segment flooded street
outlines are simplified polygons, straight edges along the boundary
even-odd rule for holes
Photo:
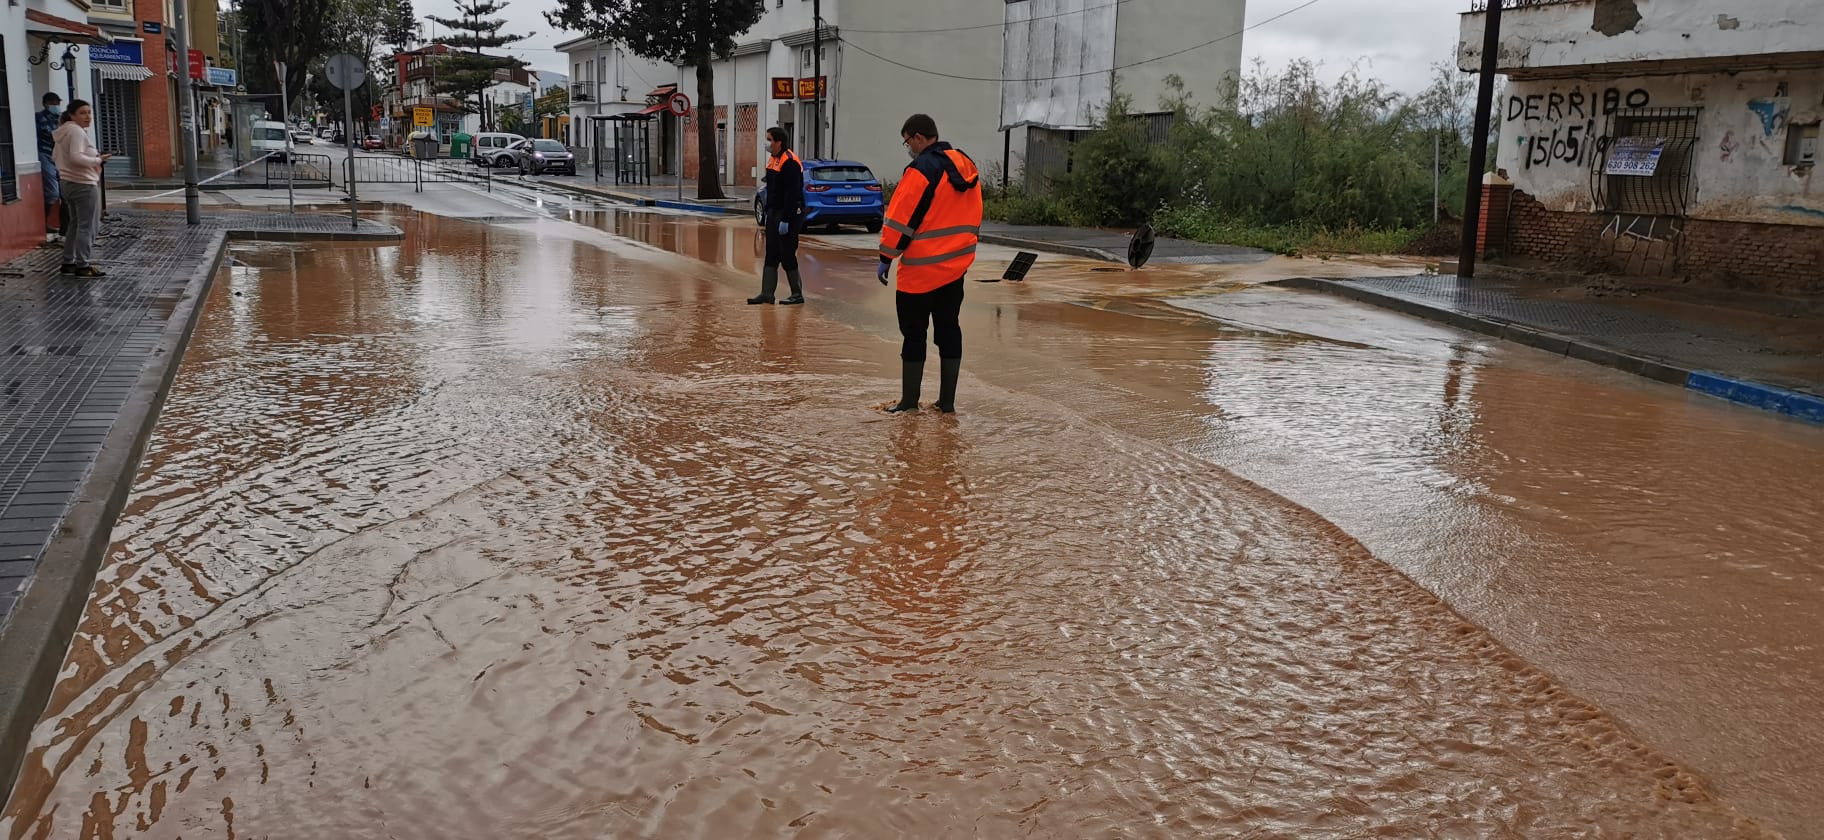
[[[1824,781],[1823,571],[1819,570],[1824,432],[1638,379],[1326,298],[1239,282],[1311,267],[1280,260],[1219,275],[1192,265],[1113,273],[1047,257],[1026,284],[970,284],[958,416],[887,417],[870,410],[898,389],[892,295],[872,281],[872,252],[812,241],[804,257],[808,307],[745,307],[756,265],[752,223],[578,207],[573,224],[538,212],[493,225],[399,212],[403,246],[244,245],[216,282],[3,824],[7,837],[1514,837],[1800,837],[1824,815],[1812,792]]]

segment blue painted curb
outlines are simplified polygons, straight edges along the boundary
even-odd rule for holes
[[[1714,373],[1693,371],[1686,379],[1686,388],[1734,402],[1816,423],[1824,424],[1824,397],[1779,388],[1745,380],[1736,379]]]
[[[717,215],[731,215],[735,214],[746,215],[747,210],[733,210],[726,207],[658,199],[652,199],[651,204],[658,207]]]

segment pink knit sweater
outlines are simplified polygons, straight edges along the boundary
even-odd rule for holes
[[[64,122],[53,135],[55,142],[53,159],[62,181],[95,185],[100,184],[102,160],[87,131],[75,122]]]

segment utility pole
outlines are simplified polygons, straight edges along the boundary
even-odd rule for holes
[[[1477,244],[1482,206],[1482,178],[1487,164],[1488,136],[1490,130],[1500,38],[1500,23],[1503,5],[1512,0],[1487,0],[1484,41],[1465,205],[1465,213],[1457,276],[1461,278],[1473,278],[1477,256]]]
[[[198,186],[195,102],[190,75],[187,23],[187,0],[174,0],[173,4],[176,33],[176,48],[181,58],[178,85],[178,103],[180,128],[183,134],[181,150],[184,171],[186,224],[200,225],[200,197]]]
[[[814,109],[812,153],[814,160],[822,159],[821,148],[824,109],[821,61],[822,45],[821,30],[822,26],[821,9],[821,0],[813,0],[813,73]]]

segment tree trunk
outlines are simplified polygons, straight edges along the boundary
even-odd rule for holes
[[[697,125],[699,174],[698,179],[698,198],[703,199],[725,199],[720,183],[716,137],[715,105],[713,92],[714,74],[711,55],[706,53],[698,57],[696,69],[698,88]]]

